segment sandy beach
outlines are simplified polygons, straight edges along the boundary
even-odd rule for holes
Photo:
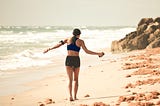
[[[159,52],[160,54],[160,48],[155,48],[157,49],[142,50],[116,54],[106,55],[110,52],[105,52],[106,54],[104,57],[100,58],[93,56],[86,55],[81,58],[82,67],[80,72],[79,81],[78,100],[71,102],[68,99],[69,94],[67,89],[68,81],[67,75],[65,71],[64,64],[64,59],[60,59],[59,64],[64,66],[58,69],[59,66],[56,67],[51,64],[47,66],[41,67],[40,68],[32,67],[28,73],[34,77],[33,73],[44,70],[52,70],[53,68],[59,70],[63,70],[60,72],[52,75],[52,73],[48,73],[45,78],[41,79],[34,79],[26,82],[18,86],[22,87],[7,86],[6,82],[2,80],[6,86],[0,88],[4,91],[7,90],[4,94],[0,96],[0,106],[153,106],[160,106],[160,81],[159,77],[160,73],[160,57]],[[8,88],[8,91],[15,88],[18,92],[14,91],[9,94],[6,93]],[[16,80],[15,81],[19,79],[15,75]],[[110,59],[109,56],[115,57]]]

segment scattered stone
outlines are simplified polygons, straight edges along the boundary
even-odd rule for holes
[[[131,83],[130,83],[125,86],[126,90],[128,88],[135,88],[135,85]]]
[[[145,80],[138,80],[134,82],[136,83],[129,83],[124,87],[129,90],[126,91],[129,92],[131,91],[127,88],[133,88],[137,87],[138,89],[142,89],[141,85],[150,85],[159,84],[160,82],[160,77],[159,79],[160,73],[160,53],[160,47],[158,48],[150,49],[146,49],[143,53],[143,55],[141,51],[138,55],[132,55],[125,58],[123,59],[128,62],[124,63],[122,68],[123,70],[134,69],[133,72],[125,76],[127,78],[131,77],[135,75],[141,75],[137,77],[140,78],[145,78]],[[141,93],[132,92],[132,95],[126,96],[120,96],[117,102],[117,103],[122,105],[121,102],[127,102],[123,104],[129,103],[128,104],[128,106],[160,106],[160,92],[154,91],[151,92]],[[156,33],[160,38],[160,30],[156,30],[155,34]],[[153,37],[157,37],[154,35],[152,37],[150,40],[152,40]],[[153,30],[147,29],[150,30],[152,32],[154,29]],[[133,61],[130,61],[131,60]]]
[[[156,83],[160,83],[160,78],[155,78],[157,79],[149,79],[141,81],[139,80],[135,82],[137,83],[134,84],[130,83],[125,86],[126,90],[128,88],[135,88],[136,86],[147,85],[147,84],[154,85]]]
[[[115,106],[120,106],[120,103],[116,103]]]
[[[41,102],[38,102],[38,106],[44,106],[46,105]]]
[[[155,91],[150,92],[154,95],[158,95],[156,96],[160,95],[160,93],[156,91]]]
[[[91,95],[87,94],[83,97],[91,97],[89,96]]]
[[[160,105],[160,100],[158,101],[157,101],[156,105],[160,106],[158,105]]]
[[[51,99],[49,98],[48,97],[45,101],[46,104],[51,104],[56,102]]]
[[[141,103],[140,101],[149,101],[153,99],[157,99],[160,97],[158,97],[160,94],[159,92],[155,91],[152,92],[146,93],[137,93],[139,94],[136,93],[135,95],[127,96],[120,96],[118,102],[119,103],[123,102],[127,102],[131,104],[128,105],[130,106],[151,106],[154,104],[149,102]],[[131,103],[132,101],[139,101],[137,102],[136,103],[136,105],[133,103]]]
[[[142,62],[136,63],[125,63],[123,68],[122,66],[123,70],[133,69],[145,67],[149,64],[145,61]]]
[[[126,97],[122,96],[120,96],[118,102],[118,103],[125,102],[126,101]]]
[[[127,90],[127,92],[132,92],[129,90]]]
[[[155,106],[155,104],[151,102],[137,102],[133,103],[129,103],[128,106]]]
[[[127,78],[131,77],[131,75],[126,75],[126,79]]]
[[[45,104],[41,104],[38,106],[45,106]]]
[[[125,99],[127,100],[125,101],[129,102],[134,100],[135,98],[135,96],[131,96]]]
[[[153,66],[153,67],[149,66],[148,68],[141,68],[131,74],[134,75],[148,75],[146,74],[155,75],[160,75],[160,71],[157,71],[150,68],[157,67],[158,66]],[[154,69],[155,69],[156,68],[154,68]]]
[[[138,94],[136,92],[132,92],[133,96],[134,95]]]
[[[108,104],[106,104],[102,102],[96,102],[91,106],[111,106]]]

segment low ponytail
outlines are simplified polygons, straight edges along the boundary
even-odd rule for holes
[[[73,30],[73,34],[74,36],[72,38],[72,42],[74,45],[76,40],[76,36],[77,36],[81,34],[81,31],[79,29],[75,29]]]
[[[72,38],[72,43],[75,44],[76,38],[75,34]]]

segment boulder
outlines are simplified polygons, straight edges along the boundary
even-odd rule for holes
[[[160,47],[160,38],[158,38],[156,39],[147,46],[147,50],[148,49],[159,47]]]
[[[133,46],[131,50],[139,49],[145,49],[146,48],[148,44],[148,41],[149,35],[144,33],[142,34],[141,35],[136,37],[135,39],[131,40],[131,45]],[[134,46],[134,49],[133,48]]]
[[[160,23],[160,17],[158,17],[154,19],[154,22],[156,22]]]
[[[151,18],[142,18],[138,24],[138,26],[145,24],[147,24],[148,26],[148,24],[153,22],[153,19]]]
[[[160,17],[158,17],[154,19],[150,18],[142,18],[138,24],[138,26],[136,30],[137,31],[132,32],[128,34],[123,38],[119,40],[115,41],[112,42],[111,47],[111,51],[114,52],[121,52],[135,50],[139,50],[147,48],[153,48],[160,47]]]
[[[139,26],[138,25],[137,31],[137,35],[139,35],[143,33],[144,33],[144,32],[147,28],[147,24],[143,24]]]
[[[148,40],[149,43],[153,42],[154,40],[160,37],[160,29],[157,29],[154,33],[150,34]]]

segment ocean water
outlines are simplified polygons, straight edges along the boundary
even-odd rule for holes
[[[43,52],[46,48],[51,47],[60,41],[66,38],[72,36],[72,30],[76,27],[62,27],[48,26],[44,27],[36,26],[0,26],[0,90],[0,96],[3,95],[8,95],[22,92],[26,90],[32,89],[32,87],[24,86],[23,84],[33,81],[45,78],[51,76],[56,75],[56,73],[64,72],[64,67],[62,67],[62,61],[64,61],[67,52],[66,47],[66,45],[62,46],[61,47],[51,51],[46,54],[43,54]],[[127,34],[133,31],[135,31],[135,27],[127,27],[119,26],[117,27],[78,27],[82,30],[81,39],[83,39],[84,40],[87,47],[90,50],[96,51],[105,48],[110,48],[111,46],[111,42],[114,40],[118,40],[122,38]],[[119,58],[110,53],[106,53],[106,55],[107,59],[111,58]],[[85,54],[83,50],[81,50],[81,55],[85,55],[81,57],[86,57],[92,60],[93,57],[91,57]],[[46,66],[45,67],[44,71],[41,67],[42,66]],[[81,68],[82,70],[85,64],[84,65],[83,63]],[[96,64],[96,62],[92,63],[88,63],[91,64]],[[35,67],[38,67],[37,71]],[[35,69],[36,70],[29,70],[31,69]]]
[[[7,70],[11,70],[20,68],[36,66],[42,66],[46,65],[50,63],[57,64],[55,63],[57,62],[53,61],[53,57],[59,55],[66,55],[66,45],[63,46],[59,48],[44,55],[43,52],[45,48],[51,47],[55,44],[64,39],[68,37],[72,36],[72,30],[76,27],[70,27],[72,26],[66,27],[62,27],[48,26],[44,27],[36,26],[0,26],[0,75]],[[122,38],[127,34],[133,31],[135,31],[135,27],[127,26],[128,27],[121,26],[117,26],[119,27],[77,27],[80,28],[82,32],[81,37],[85,42],[86,45],[88,49],[93,50],[97,50],[105,48],[110,48],[112,40],[118,40]],[[81,50],[83,55],[83,50]]]

